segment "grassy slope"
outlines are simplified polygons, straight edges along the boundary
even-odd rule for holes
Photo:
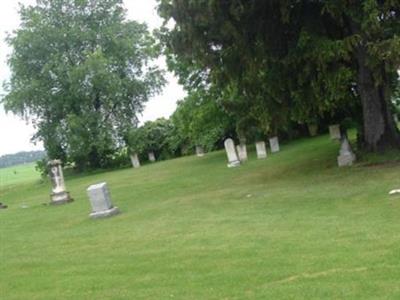
[[[263,161],[256,160],[253,154],[247,164],[235,169],[227,169],[224,152],[212,153],[203,158],[189,157],[159,163],[136,170],[131,169],[68,179],[67,186],[75,200],[73,204],[57,207],[40,205],[48,200],[49,184],[29,184],[5,191],[2,198],[11,208],[0,212],[0,295],[5,299],[394,299],[400,298],[400,217],[400,197],[389,198],[387,194],[390,189],[400,187],[399,166],[391,165],[339,169],[334,165],[339,146],[325,136],[297,142],[282,147],[282,151]],[[85,192],[86,186],[104,180],[108,182],[114,202],[124,212],[116,217],[104,220],[88,220],[90,208]],[[22,209],[22,204],[30,207]]]

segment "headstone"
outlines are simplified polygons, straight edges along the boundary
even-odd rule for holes
[[[340,125],[336,124],[332,125],[330,125],[329,128],[330,138],[333,140],[340,140],[341,138],[341,136]]]
[[[224,144],[228,159],[228,167],[236,167],[240,165],[240,162],[238,158],[233,140],[230,138],[229,138],[225,140]]]
[[[52,184],[51,203],[52,204],[62,204],[73,201],[69,194],[66,190],[61,161],[59,160],[53,160],[48,162],[49,169],[49,173],[51,180]]]
[[[266,146],[264,141],[258,141],[257,143],[256,141],[256,146],[257,158],[260,159],[265,159],[267,156]]]
[[[0,209],[6,209],[8,206],[0,202]]]
[[[341,140],[341,146],[339,155],[337,158],[339,168],[340,167],[347,166],[351,166],[356,159],[355,155],[352,151],[350,144],[346,135],[344,135]]]
[[[275,137],[270,138],[269,141],[270,146],[272,154],[273,153],[275,153],[280,151],[279,141],[278,137],[275,136]]]
[[[313,137],[317,135],[318,131],[318,125],[316,124],[308,124],[308,130],[311,137]]]
[[[397,123],[399,123],[399,119],[397,114],[393,114],[393,118],[397,126]]]
[[[130,157],[133,168],[139,168],[140,166],[140,162],[137,154],[136,153],[131,155],[130,156]]]
[[[111,216],[119,213],[119,208],[112,205],[110,194],[106,182],[97,184],[91,185],[87,190],[92,209],[92,213],[90,215],[91,218],[99,218]]]
[[[156,160],[154,152],[153,153],[152,151],[148,153],[148,158],[150,162],[155,162]]]
[[[243,162],[247,161],[248,159],[247,153],[247,149],[246,144],[244,144],[240,143],[240,144],[236,146],[236,148],[238,155],[240,161]]]
[[[203,157],[204,155],[204,148],[201,146],[197,146],[195,147],[196,153],[196,155],[199,157]]]

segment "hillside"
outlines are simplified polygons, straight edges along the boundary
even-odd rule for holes
[[[388,197],[388,190],[400,187],[398,164],[391,164],[346,168],[340,169],[336,167],[337,144],[324,135],[316,138],[300,140],[282,146],[282,151],[263,160],[255,160],[255,153],[250,153],[250,161],[238,168],[227,169],[225,152],[208,153],[203,159],[193,156],[147,165],[137,170],[131,169],[67,178],[67,187],[75,201],[63,206],[44,206],[49,200],[50,183],[40,184],[35,179],[16,185],[4,185],[0,191],[0,201],[8,204],[9,208],[0,212],[0,251],[1,255],[0,282],[1,297],[7,299],[245,299],[399,299],[400,197]],[[122,210],[122,214],[106,220],[92,220],[88,218],[90,207],[85,190],[90,184],[106,181],[109,185],[114,204]]]

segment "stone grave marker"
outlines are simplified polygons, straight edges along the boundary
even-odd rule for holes
[[[137,154],[135,153],[133,154],[131,154],[130,157],[133,168],[139,168],[140,166],[140,162]]]
[[[333,140],[340,140],[341,138],[341,136],[340,125],[336,124],[332,125],[330,125],[329,128],[330,138]]]
[[[344,136],[341,139],[341,144],[339,156],[337,158],[339,168],[340,167],[347,166],[351,166],[356,159],[355,155],[352,151],[350,144],[346,135],[342,135]]]
[[[277,136],[273,137],[269,139],[270,148],[272,153],[275,153],[280,151],[279,140]]]
[[[49,175],[52,183],[52,192],[50,196],[51,200],[50,204],[62,204],[67,203],[73,201],[66,189],[63,173],[61,160],[52,160],[48,162],[49,171]]]
[[[153,153],[152,151],[148,153],[148,158],[150,162],[155,162],[156,160],[154,152]]]
[[[197,146],[195,147],[196,155],[199,157],[203,157],[204,155],[204,148],[201,146]]]
[[[256,141],[256,146],[257,158],[260,159],[265,159],[267,156],[266,146],[264,141],[258,141],[257,143]]]
[[[228,167],[236,167],[240,165],[240,162],[237,155],[235,147],[234,142],[231,138],[229,138],[225,140],[224,144],[228,159]]]
[[[101,183],[89,186],[87,191],[92,209],[92,213],[90,215],[91,218],[99,218],[111,216],[119,213],[119,208],[112,205],[110,194],[106,182]]]
[[[240,162],[244,162],[248,160],[247,151],[247,149],[246,144],[244,144],[240,143],[240,144],[236,146],[237,153],[239,158]]]

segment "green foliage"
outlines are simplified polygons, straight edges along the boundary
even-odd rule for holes
[[[162,72],[155,67],[149,65],[150,60],[159,54],[153,38],[148,32],[146,26],[133,21],[127,21],[121,0],[80,1],[70,0],[41,0],[34,6],[21,6],[20,13],[22,21],[20,28],[6,39],[13,48],[13,52],[9,59],[12,74],[10,82],[5,84],[7,94],[3,101],[7,109],[22,116],[31,118],[37,129],[36,140],[42,140],[50,158],[59,158],[64,161],[73,162],[80,169],[86,168],[105,167],[109,164],[113,154],[124,144],[124,138],[128,130],[137,123],[137,114],[141,112],[144,104],[150,96],[158,92],[164,83]]]
[[[197,145],[202,146],[209,151],[215,149],[216,144],[234,131],[235,127],[234,119],[213,99],[213,94],[198,91],[191,93],[183,100],[178,103],[178,106],[171,118],[174,125],[176,127],[177,135],[180,139],[182,144],[191,149]]]
[[[234,116],[239,124],[246,124],[250,120],[256,121],[265,135],[274,135],[280,130],[290,131],[291,121],[302,124],[317,123],[326,118],[339,122],[351,117],[365,129],[365,145],[371,149],[377,149],[378,144],[384,147],[390,144],[400,146],[400,137],[385,114],[393,87],[390,83],[397,77],[396,69],[400,66],[400,54],[398,50],[400,30],[400,5],[398,1],[263,1],[259,0],[239,1],[183,1],[159,0],[159,13],[165,20],[166,25],[158,32],[164,45],[170,68],[176,73],[186,88],[191,91],[216,89],[227,110]],[[387,124],[377,129],[376,119],[381,119]],[[373,111],[374,115],[365,112]]]

